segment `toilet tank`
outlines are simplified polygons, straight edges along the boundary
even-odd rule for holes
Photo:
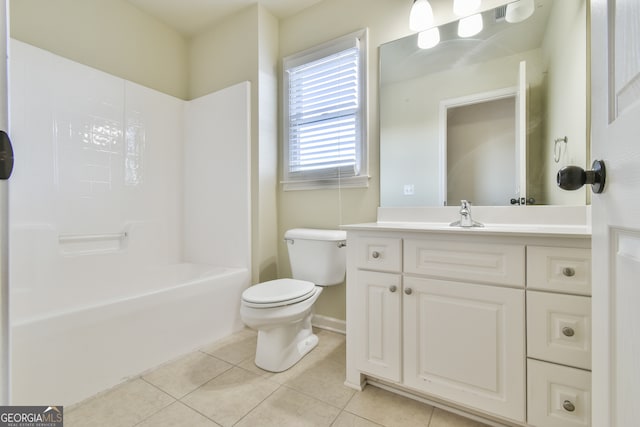
[[[285,235],[293,278],[312,282],[319,286],[327,286],[340,284],[344,281],[346,268],[346,232],[339,230],[301,229],[288,230]]]

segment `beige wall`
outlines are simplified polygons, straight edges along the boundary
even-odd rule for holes
[[[278,178],[277,174],[278,154],[278,81],[279,21],[263,7],[258,7],[258,44],[259,57],[258,64],[259,80],[258,103],[259,113],[258,124],[259,130],[258,169],[259,191],[258,204],[259,208],[258,229],[258,253],[254,255],[254,277],[259,281],[271,280],[278,277],[278,259],[277,198]]]
[[[193,99],[224,88],[243,81],[256,82],[258,71],[258,7],[247,7],[219,24],[195,36],[190,40],[188,57],[189,81],[189,98]]]
[[[67,0],[10,0],[10,36],[70,59],[182,99],[187,99],[187,66],[187,41],[178,32],[122,0],[93,0],[89,1]]]
[[[563,191],[556,184],[556,174],[559,169],[568,165],[577,165],[589,170],[587,159],[589,133],[587,118],[587,94],[588,87],[587,68],[586,0],[580,1],[558,1],[554,2],[552,15],[547,27],[547,36],[543,44],[543,54],[548,66],[546,83],[547,91],[544,142],[544,158],[546,167],[544,171],[544,182],[546,190],[546,203],[551,204],[563,204],[578,205],[586,203],[589,192],[586,186],[576,191]],[[554,160],[554,140],[565,136],[569,139],[567,143],[560,143],[562,152],[558,164]]]

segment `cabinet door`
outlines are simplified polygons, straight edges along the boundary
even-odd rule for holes
[[[524,290],[419,278],[404,277],[404,382],[408,387],[484,411],[500,415],[518,421],[525,421],[525,331]]]
[[[401,378],[401,276],[397,274],[363,271],[357,271],[357,284],[358,290],[357,301],[352,303],[361,307],[357,312],[356,320],[358,324],[355,330],[361,331],[354,339],[357,349],[357,368],[363,372],[371,374],[383,379],[399,382]]]

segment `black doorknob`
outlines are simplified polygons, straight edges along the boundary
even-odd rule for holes
[[[0,180],[6,180],[10,177],[13,170],[14,162],[14,155],[11,142],[9,137],[6,132],[0,130]]]
[[[567,166],[559,170],[557,174],[557,183],[559,187],[565,190],[576,190],[580,188],[585,184],[591,184],[593,193],[603,193],[605,184],[606,172],[604,161],[599,160],[595,160],[592,165],[592,170],[586,171],[578,166]]]

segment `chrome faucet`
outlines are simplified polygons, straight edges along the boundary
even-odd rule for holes
[[[481,223],[473,220],[471,214],[471,203],[466,200],[461,200],[461,206],[459,211],[460,215],[460,220],[451,223],[450,226],[471,227],[483,227],[485,226]]]

